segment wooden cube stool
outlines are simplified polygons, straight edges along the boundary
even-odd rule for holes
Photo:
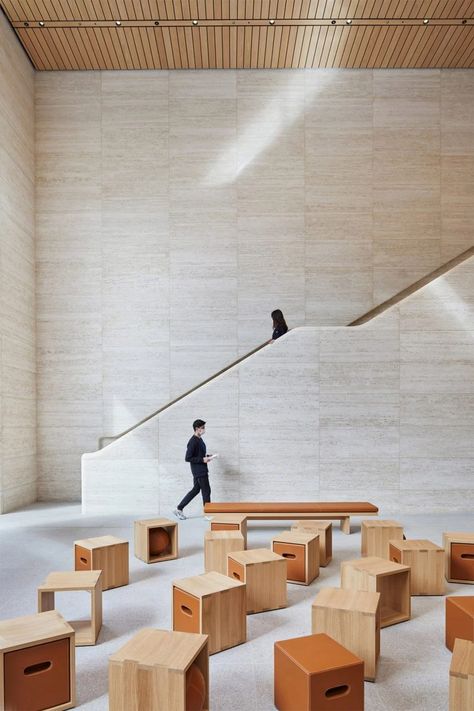
[[[55,592],[74,591],[86,591],[90,593],[91,599],[91,615],[89,621],[68,621],[68,624],[75,630],[75,646],[95,645],[98,636],[102,625],[102,592],[101,581],[102,571],[98,571],[79,571],[53,572],[48,575],[46,579],[38,588],[38,612],[43,612],[55,609]]]
[[[445,550],[445,573],[446,579],[450,582],[456,582],[474,584],[474,533],[450,532],[445,532],[443,535],[443,543]]]
[[[143,628],[122,647],[109,657],[109,711],[192,711],[209,711],[209,685],[207,635],[165,631],[159,629]]]
[[[246,617],[245,584],[232,579],[217,572],[210,572],[201,575],[174,581],[173,586],[173,630],[178,631],[207,634],[209,638],[208,643],[209,654],[213,654],[246,641]]]
[[[372,592],[349,590],[338,588],[323,588],[318,594],[312,604],[312,633],[325,633],[362,659],[364,663],[364,679],[371,681],[375,681],[378,658],[380,653],[380,593]]]
[[[325,633],[274,642],[274,705],[280,711],[350,711],[364,711],[364,662]]]
[[[390,560],[394,562],[409,565],[411,569],[410,580],[410,595],[444,595],[445,591],[444,571],[445,563],[444,549],[428,540],[417,539],[390,541],[389,546]]]
[[[410,567],[392,562],[378,557],[371,556],[364,558],[342,562],[341,567],[341,587],[345,589],[362,590],[380,593],[380,624],[381,628],[409,620],[411,615],[410,580]]]
[[[290,531],[284,531],[272,538],[272,550],[283,557],[287,562],[287,581],[293,583],[305,585],[309,585],[315,578],[319,576],[319,534],[313,532],[288,530]]]
[[[216,531],[238,531],[243,535],[245,544],[245,550],[247,547],[247,517],[242,514],[222,514],[213,515],[209,530]]]
[[[474,642],[474,596],[450,596],[446,598],[446,610],[445,637],[446,647],[453,652],[455,638],[463,639]]]
[[[0,621],[0,709],[7,711],[25,711],[29,709],[40,709],[44,711],[60,711],[75,707],[75,656],[74,631],[58,612],[54,610],[42,613]]]
[[[319,535],[319,563],[320,567],[326,567],[332,559],[332,523],[327,521],[319,520],[301,520],[296,522],[292,525],[291,530],[309,532],[313,532]]]
[[[393,520],[363,520],[361,523],[361,556],[374,556],[389,559],[389,540],[403,540],[403,526],[399,523]]]
[[[474,643],[460,639],[456,639],[450,667],[449,686],[449,711],[472,711],[474,708]]]
[[[205,572],[215,571],[225,575],[227,574],[227,554],[234,551],[241,551],[245,549],[245,543],[244,538],[239,531],[205,531],[204,550]]]
[[[178,557],[178,528],[177,523],[165,518],[139,520],[134,522],[134,547],[135,557],[148,564],[175,559]]]
[[[262,548],[230,553],[228,557],[227,575],[246,584],[246,614],[250,614],[287,607],[287,564],[284,558],[268,549]]]
[[[109,535],[75,541],[74,546],[75,570],[102,570],[102,591],[129,584],[129,546],[128,541]]]

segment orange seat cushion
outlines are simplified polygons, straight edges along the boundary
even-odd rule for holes
[[[257,513],[313,513],[315,514],[338,513],[356,514],[377,513],[379,508],[369,502],[349,502],[344,502],[213,502],[205,504],[205,513]]]

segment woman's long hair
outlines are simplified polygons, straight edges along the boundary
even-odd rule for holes
[[[288,330],[287,324],[281,310],[277,309],[271,312],[271,316],[273,320],[273,328],[281,330],[284,332]]]

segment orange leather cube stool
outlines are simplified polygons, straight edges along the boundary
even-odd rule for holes
[[[109,535],[74,541],[74,562],[76,571],[95,570],[102,570],[102,590],[105,591],[109,589],[129,584],[129,545],[128,541]]]
[[[298,584],[309,585],[315,578],[319,576],[319,534],[317,533],[299,530],[292,530],[288,531],[284,531],[272,538],[272,550],[283,557],[287,562],[287,581]]]
[[[454,642],[456,638],[468,640],[474,642],[474,596],[450,596],[446,598],[446,618],[445,635],[446,647],[453,652]]]
[[[242,643],[246,641],[246,587],[244,583],[235,580],[215,571],[196,576],[173,581],[172,603],[173,607],[173,630],[192,633],[207,634],[209,638],[208,642],[209,654],[213,654]]]
[[[8,711],[23,711],[34,709],[44,711],[69,709],[75,706],[75,655],[74,630],[57,611],[53,610],[33,615],[0,621],[0,709]]]
[[[109,657],[109,711],[209,711],[209,681],[207,636],[149,628],[144,628],[139,631],[116,652]]]
[[[445,551],[445,559],[446,567],[445,571],[446,579],[450,582],[459,582],[463,583],[474,584],[474,533],[452,532],[446,532],[442,534]]]
[[[277,641],[274,646],[274,705],[280,711],[364,711],[364,662],[326,634],[316,634],[308,636]]]

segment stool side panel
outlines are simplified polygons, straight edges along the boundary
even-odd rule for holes
[[[310,679],[308,674],[301,668],[275,643],[274,648],[274,703],[278,711],[293,711],[297,708],[301,711],[312,711],[312,706],[310,706]]]
[[[375,613],[371,615],[355,610],[346,610],[321,606],[313,604],[312,615],[312,633],[325,633],[337,641],[364,661],[364,675],[367,680],[375,680],[380,647],[380,604]]]
[[[245,585],[240,585],[239,587],[221,591],[212,595],[207,596],[202,599],[201,633],[209,635],[209,655],[242,643],[246,641],[246,614]]]

